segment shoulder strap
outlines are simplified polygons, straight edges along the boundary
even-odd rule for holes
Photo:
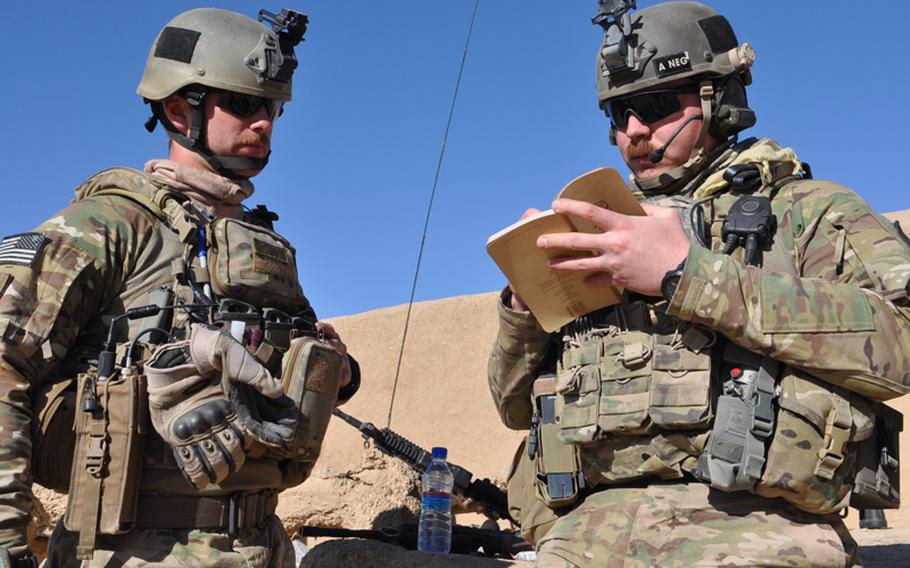
[[[169,218],[162,208],[157,205],[153,200],[144,194],[133,191],[117,188],[108,188],[94,192],[92,196],[98,196],[115,195],[129,199],[143,206],[151,212],[162,221],[167,221]]]
[[[77,199],[98,196],[116,196],[128,199],[146,209],[177,232],[182,242],[186,243],[195,235],[197,227],[204,225],[208,221],[200,214],[196,215],[184,205],[189,201],[188,197],[172,189],[145,173],[126,168],[112,168],[95,175],[77,189]]]

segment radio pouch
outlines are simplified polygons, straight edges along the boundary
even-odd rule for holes
[[[576,445],[564,443],[559,439],[560,426],[556,419],[556,374],[545,374],[535,380],[533,391],[535,406],[535,413],[532,419],[532,429],[529,442],[529,454],[536,463],[536,483],[539,498],[549,507],[562,507],[573,504],[577,501],[584,486],[584,479],[580,465],[579,451]]]
[[[853,492],[851,496],[850,506],[860,509],[896,509],[900,507],[899,484],[900,480],[899,455],[899,435],[903,428],[903,414],[883,403],[878,403],[872,408],[875,419],[875,430],[872,435],[859,443],[857,450],[857,461]]]
[[[66,529],[79,533],[77,559],[92,559],[96,534],[120,534],[130,531],[136,523],[138,494],[145,438],[149,424],[148,407],[145,376],[133,373],[116,375],[109,380],[100,380],[93,374],[83,373],[78,378],[76,414],[74,426],[76,438],[70,485],[70,493],[64,522]]]

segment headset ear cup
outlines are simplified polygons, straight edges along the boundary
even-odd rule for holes
[[[739,77],[732,77],[716,87],[717,92],[713,102],[713,109],[709,126],[709,131],[715,138],[724,139],[754,125],[756,121],[755,113],[748,107],[745,85]]]

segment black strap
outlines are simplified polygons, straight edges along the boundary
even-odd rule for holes
[[[235,535],[239,530],[255,527],[274,512],[277,505],[277,494],[274,490],[268,489],[255,493],[239,492],[227,497],[204,497],[152,494],[140,495],[138,501],[138,513],[135,528],[146,529],[202,529],[216,531],[224,531]]]

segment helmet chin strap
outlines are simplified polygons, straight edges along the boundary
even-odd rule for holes
[[[709,81],[700,81],[699,92],[703,120],[699,136],[690,153],[688,160],[683,164],[659,175],[648,178],[635,178],[634,182],[643,191],[667,190],[675,186],[681,186],[699,172],[705,164],[710,153],[704,148],[711,122],[714,91],[713,84]]]
[[[250,175],[242,175],[238,172],[261,171],[267,165],[270,153],[263,157],[227,156],[215,154],[207,146],[205,139],[205,117],[202,103],[206,94],[206,90],[199,88],[195,88],[185,91],[184,96],[191,108],[191,121],[188,134],[184,135],[171,124],[164,114],[163,105],[153,105],[153,111],[164,127],[169,138],[178,144],[198,154],[219,174],[232,179],[248,179]],[[151,118],[146,127],[150,132],[155,128]]]

